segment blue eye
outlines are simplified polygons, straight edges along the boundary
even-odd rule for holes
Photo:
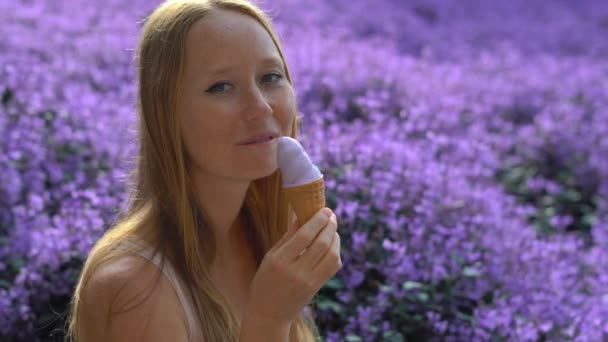
[[[220,90],[218,91],[214,91],[218,89],[218,88],[222,88],[219,86],[229,85],[229,83],[223,82],[219,82],[210,87],[207,91],[208,92],[212,93],[221,92],[219,93],[225,92]],[[265,75],[264,76],[265,79],[268,76],[275,76],[277,81],[283,78],[283,77],[281,74],[277,73],[269,73]],[[271,82],[273,81],[268,81]]]
[[[215,84],[206,91],[212,93],[217,92],[212,90],[219,88],[218,87],[218,86],[223,85],[228,85],[228,83],[222,82]]]
[[[280,74],[276,73],[271,73],[264,75],[267,76],[275,76],[277,77],[277,81],[283,78],[284,77]]]

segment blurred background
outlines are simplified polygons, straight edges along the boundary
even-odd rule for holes
[[[525,1],[441,0],[268,0],[257,3],[271,15],[284,45],[302,115],[301,142],[325,175],[328,206],[334,208],[340,222],[343,268],[317,293],[314,308],[325,341],[600,341],[608,339],[608,33],[608,1],[574,0]],[[0,341],[61,341],[64,315],[85,256],[113,219],[126,197],[125,179],[133,155],[135,84],[133,57],[142,21],[160,1],[0,0]]]

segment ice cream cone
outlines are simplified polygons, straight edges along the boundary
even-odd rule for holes
[[[323,175],[315,181],[292,187],[286,187],[282,189],[286,197],[294,210],[297,217],[299,225],[302,225],[309,221],[312,216],[318,211],[325,206],[325,192]]]

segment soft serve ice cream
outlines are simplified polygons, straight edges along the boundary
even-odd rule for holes
[[[283,191],[295,212],[300,224],[304,224],[319,210],[325,206],[325,196],[323,176],[317,166],[313,164],[308,155],[300,144],[296,139],[286,136],[281,136],[278,141],[278,166],[281,171]]]

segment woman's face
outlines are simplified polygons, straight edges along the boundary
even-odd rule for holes
[[[294,92],[285,75],[285,68],[271,37],[260,23],[245,14],[227,10],[214,10],[212,14],[195,23],[187,34],[185,54],[184,76],[178,96],[177,110],[184,144],[195,171],[222,177],[243,180],[251,180],[271,175],[277,168],[277,140],[269,144],[245,146],[238,144],[253,134],[267,130],[275,131],[280,136],[290,134],[296,110]]]

